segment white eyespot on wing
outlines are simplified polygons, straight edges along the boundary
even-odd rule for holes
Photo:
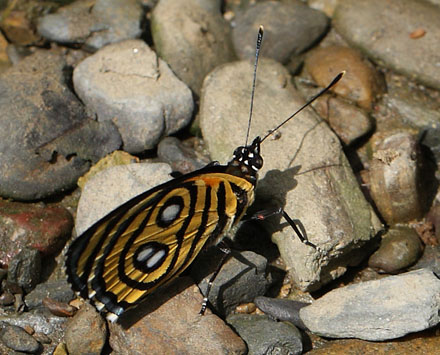
[[[163,222],[168,223],[169,223],[175,220],[178,216],[181,209],[181,206],[177,204],[174,204],[167,206],[162,212],[160,217]]]
[[[150,258],[155,252],[155,250],[152,246],[141,251],[137,256],[137,260],[140,262],[144,262]]]
[[[254,155],[251,151],[248,155],[249,158],[253,158],[254,156]]]
[[[162,249],[160,250],[158,250],[155,254],[151,255],[147,261],[146,262],[146,266],[149,268],[153,268],[155,267],[157,263],[161,263],[162,260],[166,253],[166,251]]]

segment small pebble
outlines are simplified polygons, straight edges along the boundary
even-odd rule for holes
[[[255,303],[257,307],[267,315],[275,319],[283,321],[288,321],[292,323],[296,326],[302,329],[307,329],[299,316],[300,309],[310,304],[304,302],[296,301],[285,299],[278,299],[260,296],[255,299]]]
[[[238,314],[234,314],[227,317],[227,322],[243,339],[248,346],[249,354],[301,354],[303,349],[301,333],[295,326],[287,322],[277,322],[270,319],[266,316]]]
[[[383,237],[379,249],[369,258],[368,265],[380,272],[391,273],[395,273],[410,266],[416,262],[422,254],[423,247],[418,235],[414,229],[406,227],[394,227],[387,232]]]
[[[15,299],[14,295],[9,292],[3,292],[0,297],[0,306],[9,306],[13,304],[15,300]]]
[[[421,217],[426,203],[423,191],[427,189],[427,185],[422,183],[422,178],[420,170],[421,156],[416,138],[407,132],[397,132],[399,133],[389,134],[383,138],[378,135],[374,147],[373,158],[370,165],[370,189],[371,195],[376,205],[382,216],[388,224],[402,223]]]
[[[19,286],[23,288],[25,292],[29,292],[34,289],[37,284],[40,280],[41,268],[41,256],[39,251],[35,249],[26,247],[19,253],[13,258],[9,264],[8,273],[8,281],[15,283]]]
[[[87,353],[94,354],[100,354],[106,342],[107,334],[106,324],[104,320],[94,307],[86,303],[85,303],[83,307],[70,319],[66,329],[64,338],[66,343],[67,349],[69,354],[83,354]]]
[[[36,353],[40,348],[40,344],[30,335],[22,328],[17,326],[1,322],[0,325],[2,328],[0,332],[0,339],[7,347],[16,351],[31,353]]]
[[[242,304],[236,307],[235,312],[237,313],[246,314],[250,314],[256,311],[256,305],[253,303],[245,303],[247,304]]]
[[[48,308],[51,313],[57,316],[64,317],[70,317],[74,315],[76,313],[77,309],[74,307],[66,303],[57,301],[51,298],[45,297],[42,302],[45,307]]]

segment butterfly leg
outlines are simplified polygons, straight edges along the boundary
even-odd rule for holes
[[[206,294],[203,300],[201,309],[199,313],[200,315],[204,315],[204,314],[206,310],[208,301],[208,297],[214,281],[221,269],[232,252],[230,247],[228,246],[222,241],[218,246],[218,247],[223,253],[222,257],[219,263],[217,268],[213,274],[210,278],[208,282],[208,285],[206,290]]]
[[[290,225],[297,235],[301,242],[316,249],[318,249],[319,248],[312,243],[304,236],[295,223],[290,217],[284,210],[283,208],[279,207],[280,208],[273,209],[263,210],[256,213],[249,219],[254,220],[264,220],[269,217],[275,215],[279,215],[281,214],[288,223]]]

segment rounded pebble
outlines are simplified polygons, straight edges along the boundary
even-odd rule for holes
[[[368,265],[373,268],[386,273],[395,273],[412,265],[417,261],[422,254],[423,246],[417,233],[412,228],[404,227],[394,227],[387,232],[382,238],[381,244],[378,250],[369,258]]]
[[[33,336],[29,335],[23,328],[2,322],[0,324],[1,329],[0,332],[0,338],[3,343],[9,348],[13,350],[18,351],[29,353],[36,353],[40,349],[40,345],[37,340],[34,339]]]

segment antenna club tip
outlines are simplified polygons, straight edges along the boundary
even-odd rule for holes
[[[264,27],[265,26],[261,25],[259,27],[259,32],[261,35],[264,31]]]

